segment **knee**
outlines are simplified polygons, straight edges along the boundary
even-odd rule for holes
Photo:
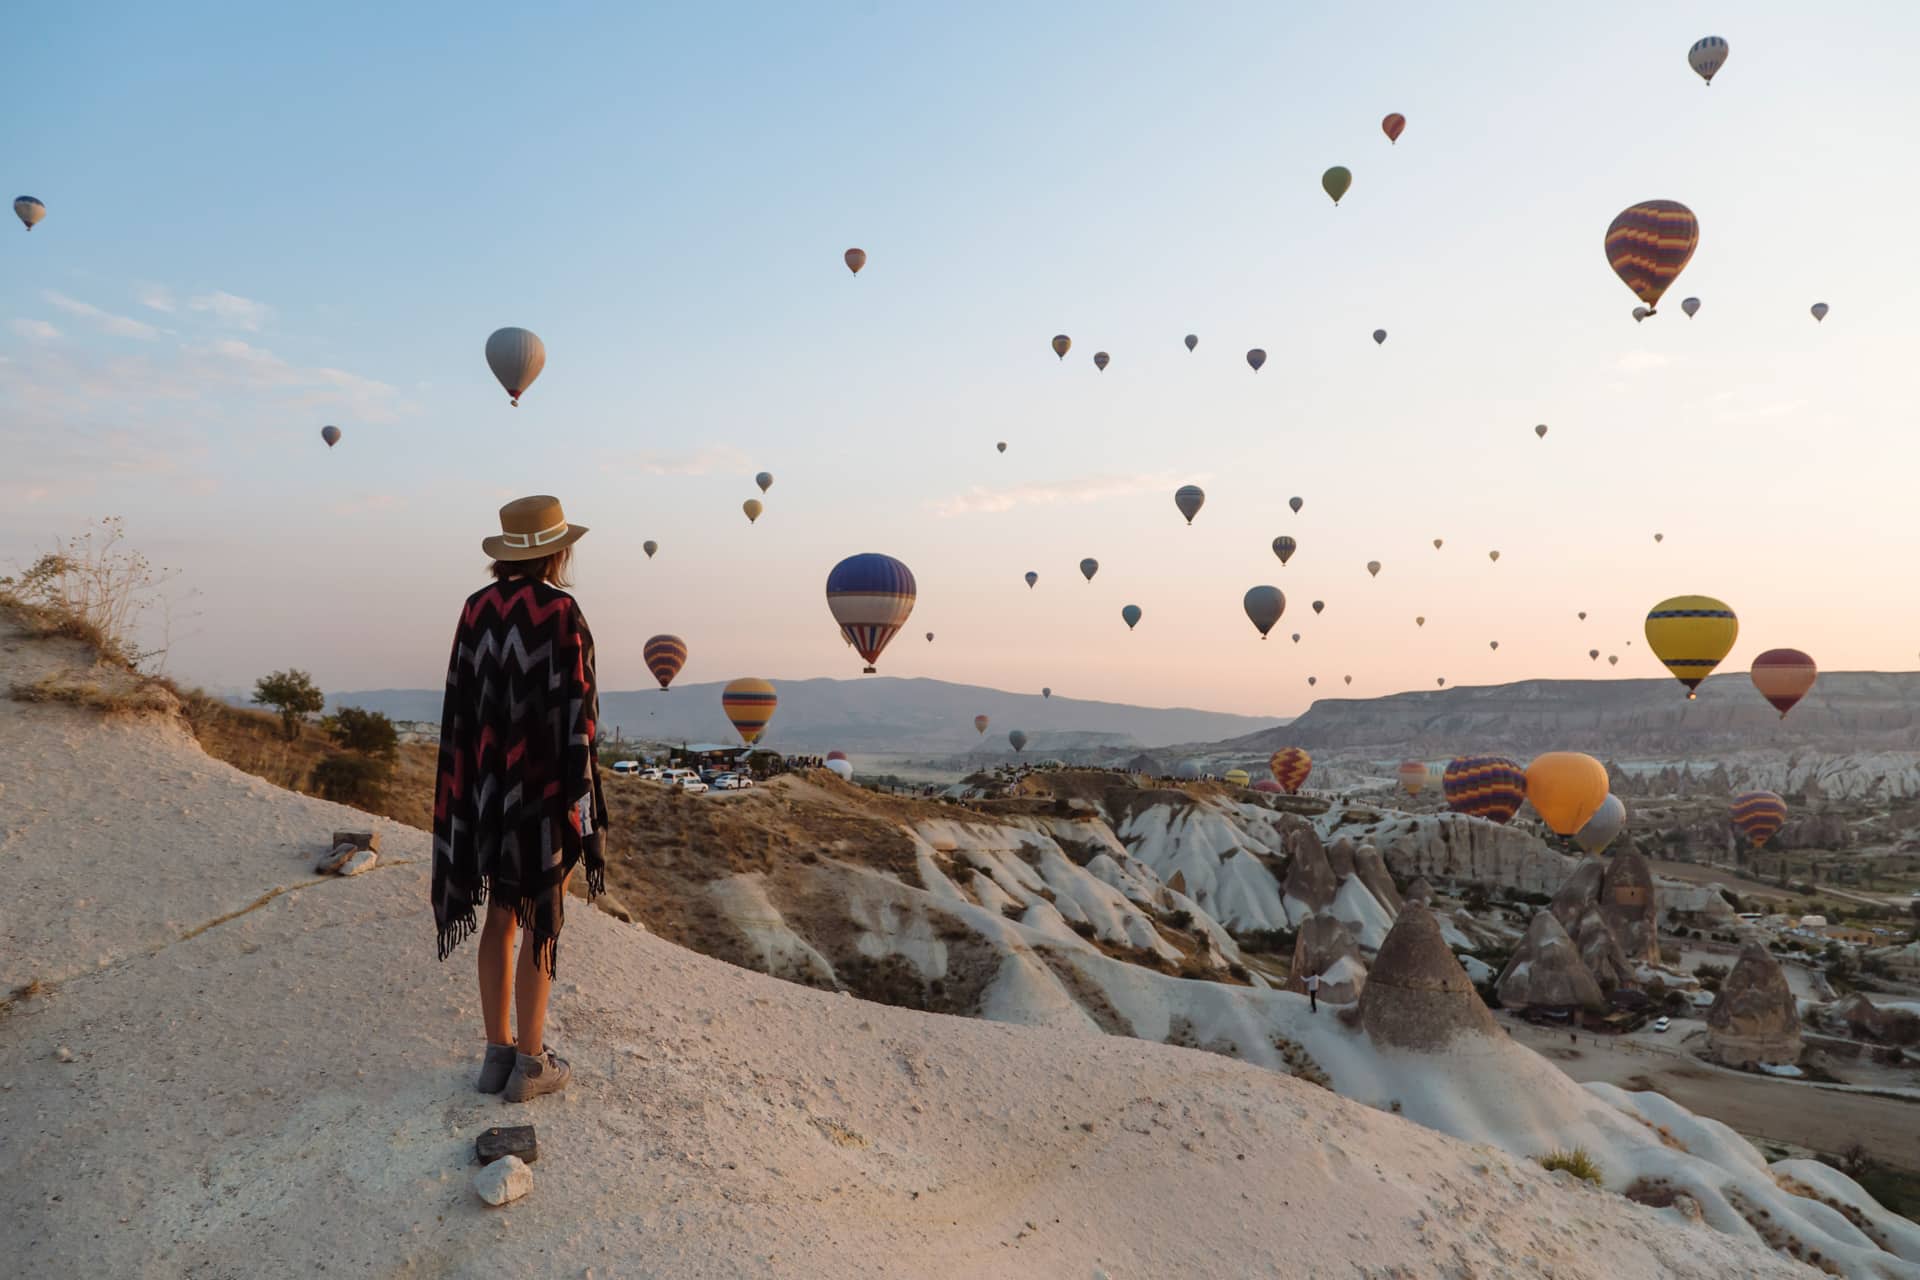
[[[483,948],[495,948],[511,946],[516,932],[516,920],[512,911],[489,906],[482,928],[480,941]]]

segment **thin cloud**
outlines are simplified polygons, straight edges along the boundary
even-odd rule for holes
[[[220,339],[203,348],[188,348],[188,356],[203,378],[262,392],[287,393],[290,404],[342,406],[368,422],[390,422],[404,410],[397,389],[389,384],[332,367],[294,365],[272,351],[238,339]]]
[[[688,453],[673,454],[656,451],[639,451],[610,454],[607,460],[610,465],[639,474],[654,476],[702,476],[726,470],[736,470],[750,476],[748,456],[734,446],[721,445],[707,447]]]
[[[976,513],[998,513],[1025,506],[1081,505],[1164,490],[1170,492],[1193,477],[1177,477],[1167,472],[1124,476],[1095,477],[1082,481],[1051,485],[1026,485],[995,489],[977,486],[955,496],[931,501],[926,505],[934,514],[943,518]]]
[[[1637,373],[1665,367],[1671,364],[1670,358],[1663,353],[1650,351],[1625,352],[1616,362],[1617,371],[1628,373]]]
[[[217,320],[231,327],[251,332],[260,330],[271,316],[271,309],[266,304],[217,290],[210,293],[193,297],[187,303],[189,310],[210,314]]]
[[[154,310],[171,313],[177,309],[175,301],[170,291],[163,286],[150,284],[138,286],[135,290],[135,299],[143,305]]]
[[[159,336],[159,331],[153,326],[132,318],[117,315],[92,305],[48,289],[42,296],[48,303],[61,310],[89,321],[102,331],[110,334],[150,340]]]
[[[61,336],[60,331],[52,324],[43,320],[33,320],[16,318],[9,323],[13,332],[22,337],[35,340],[57,339]]]

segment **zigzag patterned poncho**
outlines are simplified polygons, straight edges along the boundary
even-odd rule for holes
[[[432,891],[441,960],[476,927],[477,907],[488,901],[513,910],[519,925],[530,932],[543,967],[554,973],[563,918],[566,876],[584,859],[589,897],[605,891],[601,842],[606,819],[595,741],[598,713],[593,640],[577,604],[569,594],[543,581],[516,578],[493,583],[469,597],[462,610],[448,672],[435,798]]]

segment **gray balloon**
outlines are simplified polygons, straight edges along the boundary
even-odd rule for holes
[[[1600,807],[1588,821],[1575,835],[1575,840],[1587,853],[1597,855],[1609,846],[1624,828],[1627,816],[1624,804],[1617,796],[1610,793]]]
[[[1248,589],[1243,599],[1243,605],[1246,613],[1264,640],[1271,629],[1281,618],[1285,609],[1285,597],[1279,588],[1269,585],[1259,585]]]
[[[1174,499],[1177,508],[1190,525],[1204,503],[1205,497],[1204,491],[1196,485],[1187,485],[1177,490]]]
[[[519,396],[530,386],[543,370],[546,357],[543,342],[528,329],[507,327],[495,331],[488,339],[485,348],[486,360],[494,375],[509,394],[511,403],[517,406]]]
[[[1028,741],[1028,736],[1023,730],[1015,729],[1008,734],[1008,741],[1017,753],[1023,751]]]
[[[1099,568],[1098,560],[1091,558],[1086,558],[1079,562],[1080,570],[1088,581],[1092,580]]]
[[[755,482],[763,493],[769,490],[773,482],[774,478],[770,472],[762,471],[755,476]]]

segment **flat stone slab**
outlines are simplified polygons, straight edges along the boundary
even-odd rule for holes
[[[514,1156],[529,1164],[538,1160],[538,1148],[534,1125],[492,1127],[480,1134],[476,1140],[476,1153],[479,1163],[486,1165],[507,1156]]]

